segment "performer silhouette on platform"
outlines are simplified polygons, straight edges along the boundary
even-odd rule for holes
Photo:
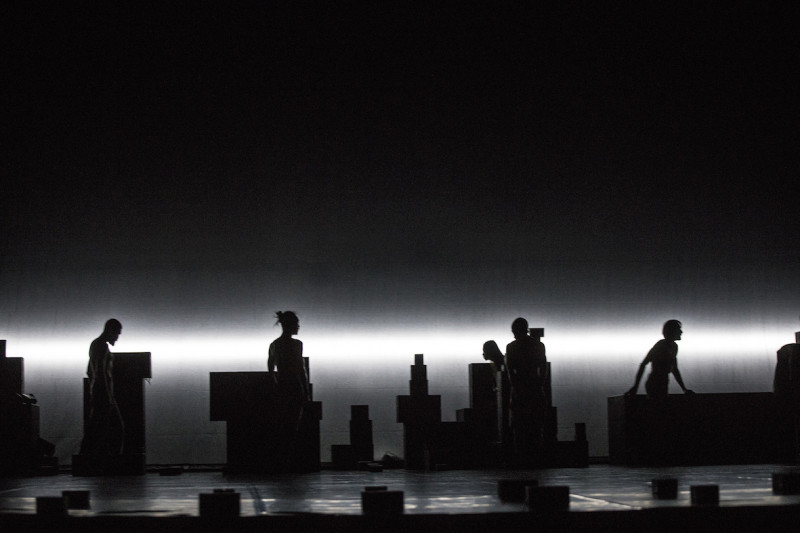
[[[508,463],[512,457],[513,453],[509,413],[510,393],[510,384],[505,365],[505,357],[494,340],[488,340],[483,345],[483,358],[491,364],[493,389],[499,407],[496,436],[501,445],[500,458],[504,463]]]
[[[496,376],[498,372],[502,371],[504,368],[504,357],[496,342],[492,340],[484,342],[483,347],[483,358],[491,364],[493,381],[494,383],[494,390],[498,391],[498,385]]]
[[[773,390],[776,399],[782,411],[786,413],[792,426],[794,445],[794,458],[800,461],[800,332],[796,332],[796,343],[783,345],[777,352],[777,360],[774,377]]]
[[[277,323],[282,326],[282,334],[270,344],[267,366],[270,374],[276,382],[277,388],[277,396],[276,401],[279,405],[282,412],[282,422],[280,430],[287,448],[287,457],[291,455],[291,447],[295,442],[300,426],[305,402],[311,400],[309,381],[303,358],[303,345],[300,340],[291,338],[299,332],[299,319],[293,311],[276,312]]]
[[[80,451],[81,455],[118,455],[122,453],[124,438],[124,423],[115,396],[113,374],[113,355],[110,351],[108,345],[114,345],[122,332],[122,324],[117,320],[112,318],[106,322],[102,334],[91,343],[89,351],[89,361],[87,372],[89,383],[89,418]]]
[[[544,424],[547,413],[547,397],[545,389],[547,377],[547,364],[544,344],[529,336],[528,323],[526,319],[520,317],[513,321],[511,329],[515,340],[508,344],[506,350],[506,368],[511,387],[510,412],[510,420],[513,436],[515,454],[517,459],[526,462],[530,461],[537,452],[542,450],[544,442]]]
[[[625,395],[636,395],[646,365],[651,363],[651,372],[646,380],[645,387],[648,398],[659,400],[665,399],[668,394],[669,373],[673,374],[677,383],[685,393],[690,394],[694,392],[685,387],[682,377],[678,368],[677,359],[678,347],[676,341],[680,340],[682,335],[682,323],[677,320],[668,320],[664,325],[662,331],[664,338],[654,345],[643,360],[638,369],[633,387],[627,391]]]

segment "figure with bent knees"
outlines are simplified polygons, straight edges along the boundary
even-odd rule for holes
[[[118,320],[112,318],[106,322],[102,334],[91,343],[89,351],[89,361],[87,372],[89,383],[89,415],[85,433],[81,446],[81,455],[118,455],[122,453],[124,438],[124,423],[115,396],[114,388],[113,369],[114,358],[108,347],[109,344],[113,346],[121,334],[122,326]]]
[[[504,371],[504,357],[496,342],[492,340],[484,342],[483,347],[483,356],[484,360],[488,361],[492,368],[493,386],[494,391],[498,391],[497,373]]]
[[[694,392],[685,387],[682,377],[678,368],[677,359],[678,347],[676,341],[680,340],[682,335],[682,323],[677,320],[668,320],[664,325],[662,331],[664,338],[656,343],[650,350],[640,365],[638,369],[633,387],[627,391],[625,395],[635,395],[646,366],[651,364],[651,371],[645,383],[645,389],[649,399],[662,400],[668,396],[669,374],[672,374],[684,393],[690,394]]]

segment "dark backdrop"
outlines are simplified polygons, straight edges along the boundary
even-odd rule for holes
[[[604,397],[627,387],[637,364],[668,318],[684,319],[687,356],[693,329],[706,339],[695,351],[709,370],[708,388],[768,388],[774,351],[797,329],[798,216],[791,187],[797,176],[797,21],[787,3],[707,2],[699,6],[564,2],[526,6],[335,2],[219,5],[215,2],[54,6],[32,2],[6,9],[4,112],[0,331],[9,341],[9,355],[28,356],[28,383],[59,406],[43,416],[43,432],[70,447],[79,436],[62,421],[75,395],[89,342],[110,315],[124,320],[123,349],[154,351],[153,393],[169,399],[150,404],[151,457],[181,463],[192,435],[209,433],[212,442],[194,461],[219,461],[220,433],[207,422],[207,372],[212,369],[262,368],[275,310],[298,310],[318,390],[333,407],[325,421],[329,441],[340,440],[350,403],[373,403],[388,447],[396,447],[391,393],[403,394],[413,353],[429,352],[456,409],[466,403],[466,363],[480,361],[480,344],[489,336],[505,344],[512,318],[522,315],[545,328],[559,383],[564,426],[588,419],[594,453],[604,453]]]

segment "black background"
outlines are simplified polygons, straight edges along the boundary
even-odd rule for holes
[[[708,313],[796,313],[799,226],[793,185],[798,175],[798,37],[790,3],[748,2],[658,3],[540,3],[519,5],[385,2],[243,3],[194,2],[126,5],[81,2],[58,6],[28,2],[7,8],[4,163],[2,264],[8,325],[52,314],[55,307],[75,310],[76,321],[98,309],[146,310],[157,325],[159,313],[220,326],[294,306],[305,315],[348,316],[354,320],[458,320],[491,312],[532,311],[597,319],[612,309],[622,318],[688,307]]]

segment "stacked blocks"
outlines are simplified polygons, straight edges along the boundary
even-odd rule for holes
[[[244,473],[313,472],[321,470],[320,451],[320,421],[322,417],[322,402],[307,401],[303,404],[297,421],[287,419],[286,402],[281,396],[274,377],[267,372],[210,372],[210,421],[226,421],[226,473]],[[306,372],[310,372],[308,357],[303,357]]]
[[[40,409],[33,397],[24,393],[24,359],[20,357],[6,357],[6,340],[0,340],[0,476],[12,476],[42,473],[44,468],[50,469],[50,473],[57,473],[57,459],[53,456],[54,446],[40,438]]]
[[[372,422],[369,418],[369,405],[351,405],[351,417],[349,430],[350,436],[350,444],[352,447],[356,461],[374,461],[374,448],[373,441]]]
[[[433,442],[429,437],[435,426],[441,422],[441,395],[428,395],[427,369],[423,362],[423,354],[415,354],[415,364],[411,367],[410,394],[397,396],[397,422],[404,424],[404,450],[405,468],[410,469],[426,469],[431,463],[431,449]]]
[[[479,466],[498,466],[506,463],[511,442],[507,426],[508,415],[503,390],[507,385],[502,373],[495,373],[491,363],[469,364],[469,388],[470,408],[456,410],[456,422],[443,422],[441,412],[441,396],[428,394],[427,370],[422,354],[415,354],[415,362],[411,367],[410,394],[397,396],[397,422],[404,425],[404,445],[405,465],[406,469],[424,469],[469,468]],[[544,449],[534,457],[537,467],[588,467],[588,446],[585,423],[576,425],[576,440],[559,442],[556,437],[556,408],[551,406],[545,426],[546,439]]]
[[[331,445],[331,460],[333,468],[339,470],[355,469],[356,467],[375,471],[374,452],[372,429],[372,422],[369,418],[369,405],[351,405],[351,416],[349,432],[350,438],[350,444],[343,445],[339,444]]]
[[[472,425],[475,431],[481,435],[486,442],[499,441],[498,428],[498,396],[495,389],[496,383],[492,364],[488,363],[469,364],[469,409],[459,410],[460,415],[457,419]]]
[[[335,444],[331,446],[331,459],[332,467],[337,470],[347,470],[354,469],[357,464],[355,453],[352,445],[348,444]]]

